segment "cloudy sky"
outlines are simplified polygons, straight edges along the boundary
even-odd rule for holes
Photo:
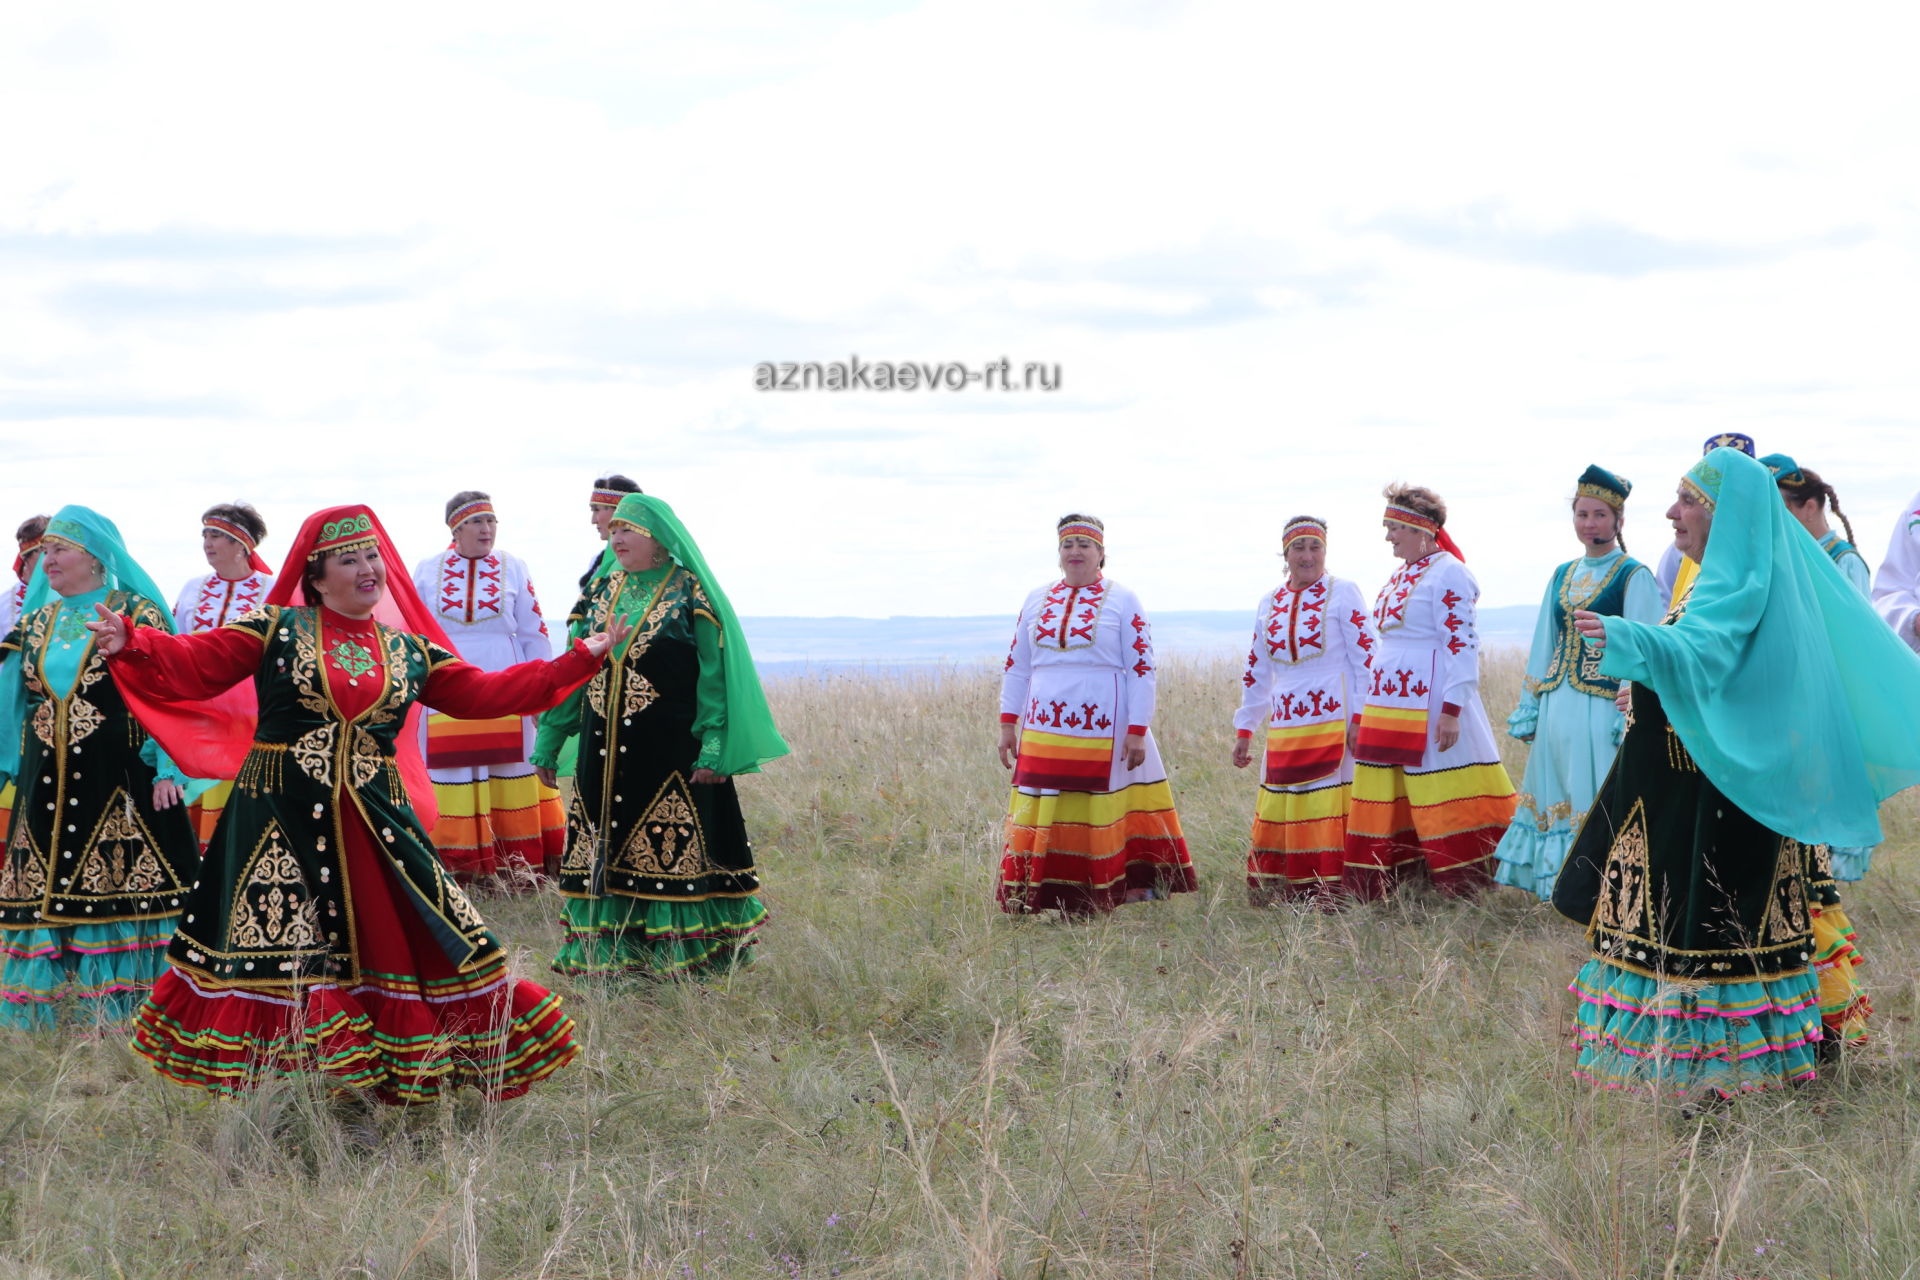
[[[1916,321],[1916,82],[1894,7],[1650,6],[934,3],[439,5],[67,4],[10,10],[0,59],[0,524],[74,500],[105,510],[169,588],[196,568],[199,510],[244,495],[270,517],[269,559],[311,508],[369,500],[414,559],[443,544],[442,501],[467,486],[495,494],[503,538],[559,596],[593,549],[584,500],[594,474],[623,469],[675,504],[745,614],[1009,614],[1051,567],[1053,518],[1076,508],[1107,519],[1112,570],[1158,609],[1243,608],[1275,578],[1278,525],[1302,509],[1333,521],[1332,569],[1372,589],[1390,567],[1378,526],[1381,484],[1403,478],[1438,488],[1490,605],[1533,601],[1551,565],[1575,552],[1564,514],[1577,472],[1596,460],[1636,480],[1629,546],[1657,555],[1674,480],[1710,432],[1742,428],[1828,474],[1874,562],[1920,476]],[[861,360],[1059,365],[1055,391],[756,392],[756,363]]]

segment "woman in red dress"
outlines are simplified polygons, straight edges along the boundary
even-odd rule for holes
[[[168,952],[171,967],[135,1016],[134,1048],[168,1079],[222,1093],[243,1091],[267,1073],[316,1069],[392,1103],[418,1103],[463,1083],[499,1098],[515,1096],[574,1057],[571,1021],[544,988],[508,974],[505,953],[467,897],[445,872],[428,839],[433,794],[417,750],[416,705],[423,700],[456,716],[487,717],[543,711],[591,676],[624,626],[580,640],[563,656],[487,673],[459,660],[404,575],[387,570],[402,563],[370,509],[348,505],[319,512],[305,523],[264,609],[209,632],[173,637],[106,613],[93,625],[122,692],[155,737],[178,748],[189,774],[237,779]]]

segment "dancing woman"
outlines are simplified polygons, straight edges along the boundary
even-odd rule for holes
[[[587,678],[625,627],[585,638],[560,657],[487,673],[459,660],[405,577],[387,570],[402,563],[373,512],[356,504],[315,513],[300,530],[265,608],[214,631],[175,638],[106,610],[93,626],[120,688],[156,734],[182,752],[194,774],[237,778],[168,952],[171,968],[136,1015],[134,1048],[168,1079],[222,1093],[242,1091],[270,1072],[318,1070],[394,1104],[424,1101],[453,1086],[470,1085],[493,1097],[513,1097],[573,1058],[572,1023],[545,989],[509,975],[505,953],[467,896],[446,873],[426,836],[434,799],[418,751],[417,706],[423,699],[451,713],[482,718],[539,711]]]

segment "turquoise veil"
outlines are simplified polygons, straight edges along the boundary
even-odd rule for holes
[[[1738,450],[1719,447],[1696,464],[1684,481],[1712,503],[1713,514],[1701,566],[1684,615],[1670,627],[1607,619],[1603,673],[1652,687],[1679,737],[1703,773],[1730,801],[1768,828],[1807,843],[1871,847],[1882,840],[1877,803],[1920,779],[1920,659],[1890,630],[1784,505],[1769,469]]]
[[[158,586],[129,553],[116,525],[109,519],[85,506],[71,505],[62,508],[50,519],[44,537],[80,547],[102,563],[106,588],[127,591],[154,604],[169,632],[175,630],[174,619]],[[18,771],[27,700],[23,663],[15,653],[0,668],[0,779],[11,779]],[[32,572],[20,613],[20,621],[57,596],[45,577],[43,556]]]
[[[721,628],[726,714],[716,772],[726,775],[756,772],[764,764],[790,752],[776,727],[736,613],[711,572],[698,547],[667,503],[651,495],[625,494],[611,519],[645,530],[672,558],[698,581]],[[620,569],[609,545],[595,574],[596,581]]]

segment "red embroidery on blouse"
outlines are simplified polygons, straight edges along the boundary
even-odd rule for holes
[[[228,580],[215,573],[202,580],[189,622],[189,632],[212,630],[260,607],[265,594],[266,583],[263,576],[256,572],[238,580]]]
[[[498,553],[492,553],[479,559],[470,559],[453,550],[443,559],[437,611],[468,624],[476,622],[489,613],[496,617],[502,616],[503,594],[501,585],[503,574]]]
[[[1036,644],[1061,649],[1090,647],[1094,642],[1098,619],[1104,606],[1107,590],[1105,579],[1084,587],[1071,587],[1063,580],[1054,585],[1042,602],[1043,608],[1037,617],[1033,639]]]
[[[1407,603],[1417,585],[1434,563],[1439,552],[1435,552],[1421,560],[1404,565],[1387,580],[1377,596],[1374,614],[1378,631],[1388,631],[1405,625],[1405,614]]]

